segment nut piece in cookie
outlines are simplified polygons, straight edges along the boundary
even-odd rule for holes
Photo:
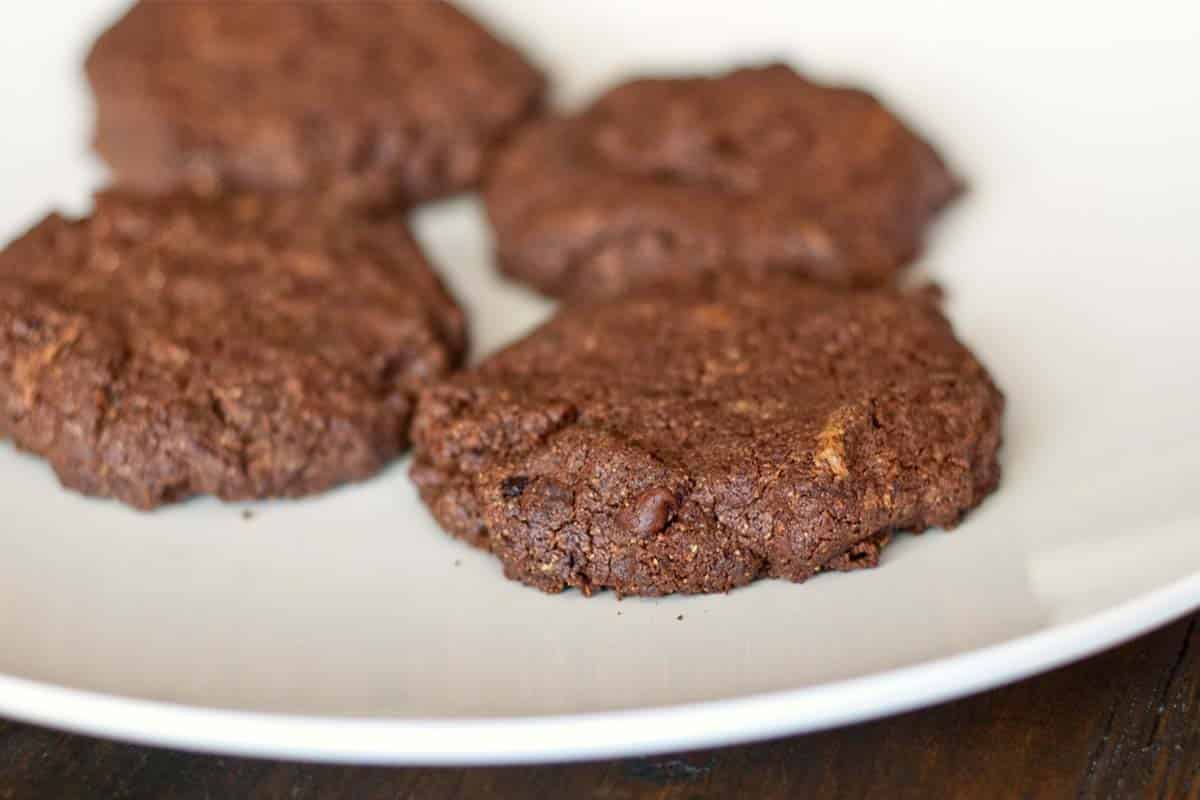
[[[97,100],[96,148],[122,184],[152,193],[184,185],[198,192],[223,189],[324,191],[349,203],[379,206],[406,205],[460,191],[477,183],[491,146],[539,108],[544,79],[521,55],[448,3],[440,0],[373,2],[179,2],[142,0],[96,41],[85,67]]]
[[[893,532],[954,525],[997,486],[1003,397],[979,362],[955,337],[947,320],[927,297],[886,290],[842,292],[779,275],[752,282],[714,274],[680,284],[646,287],[616,298],[566,307],[539,330],[476,366],[422,392],[413,428],[416,458],[412,474],[426,503],[445,530],[498,555],[508,576],[551,593],[573,586],[587,593],[608,587],[626,595],[722,592],[766,576],[802,581],[821,571],[873,567]]]
[[[522,129],[501,153],[485,185],[485,203],[496,233],[499,264],[506,273],[552,296],[578,298],[610,295],[630,287],[702,271],[737,270],[750,275],[789,272],[834,285],[872,286],[885,283],[919,252],[925,227],[961,188],[935,151],[874,97],[860,90],[816,84],[786,66],[741,69],[715,77],[638,79],[615,87],[578,115],[547,118]]]
[[[65,486],[146,509],[202,493],[232,500],[306,495],[370,476],[407,446],[410,419],[417,389],[456,367],[465,347],[464,319],[401,222],[353,220],[323,214],[304,196],[233,195],[209,200],[181,194],[147,200],[118,192],[98,195],[92,215],[77,221],[51,215],[0,253],[0,434],[50,462]]]

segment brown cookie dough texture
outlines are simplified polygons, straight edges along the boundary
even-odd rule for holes
[[[472,186],[479,178],[489,147],[538,108],[544,79],[516,51],[442,0],[394,0],[390,2],[187,2],[142,0],[96,42],[85,66],[97,99],[96,150],[111,164],[118,182],[153,193],[184,184],[195,190],[237,189],[272,190],[304,188],[332,192],[349,202],[382,205],[406,204],[438,197]]]
[[[501,154],[485,186],[486,207],[496,231],[499,262],[505,272],[547,294],[562,297],[604,296],[658,279],[732,267],[755,275],[784,270],[835,285],[881,285],[920,251],[923,229],[960,188],[935,151],[868,93],[813,83],[786,66],[741,69],[715,78],[643,79],[617,86],[578,116],[549,118],[524,128]]]
[[[216,201],[177,195],[148,200],[111,192],[97,197],[93,215],[75,222],[52,214],[0,253],[0,434],[49,461],[65,485],[84,493],[114,497],[143,510],[203,493],[229,500],[306,495],[371,475],[407,446],[407,429],[418,386],[443,376],[458,362],[464,347],[464,317],[434,275],[401,222],[352,222],[315,213],[305,197],[230,196]]]
[[[649,287],[616,299],[567,307],[542,328],[473,369],[423,391],[414,423],[414,482],[444,529],[499,556],[508,576],[551,593],[573,586],[587,593],[607,587],[626,595],[721,592],[768,575],[801,582],[820,571],[873,567],[893,531],[952,526],[997,485],[1003,397],[978,361],[955,338],[949,324],[928,297],[883,290],[844,293],[777,275],[752,283],[715,276],[672,287]]]

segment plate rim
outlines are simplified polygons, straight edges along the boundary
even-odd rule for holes
[[[953,700],[1041,673],[1120,644],[1200,608],[1199,572],[1090,615],[981,648],[858,677],[800,688],[682,704],[574,714],[480,718],[360,717],[210,708],[78,689],[0,673],[0,715],[19,721],[131,743],[222,755],[326,763],[407,766],[470,766],[532,764],[643,756],[738,744],[811,732],[861,722]]]

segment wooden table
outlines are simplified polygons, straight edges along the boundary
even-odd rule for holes
[[[461,769],[399,769],[320,766],[204,756],[118,744],[0,721],[0,800],[35,798],[384,798],[636,798],[929,798],[1092,798],[1200,798],[1200,615],[1195,615],[1081,663],[983,695],[886,720],[773,742],[676,756],[559,766]]]

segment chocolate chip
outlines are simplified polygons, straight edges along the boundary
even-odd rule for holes
[[[521,476],[511,476],[503,480],[500,484],[500,493],[506,499],[513,499],[520,496],[531,481],[528,476],[519,475]]]
[[[677,501],[674,494],[664,487],[653,487],[640,494],[631,505],[619,514],[618,523],[624,528],[638,535],[647,536],[660,532],[666,527],[676,509]]]

